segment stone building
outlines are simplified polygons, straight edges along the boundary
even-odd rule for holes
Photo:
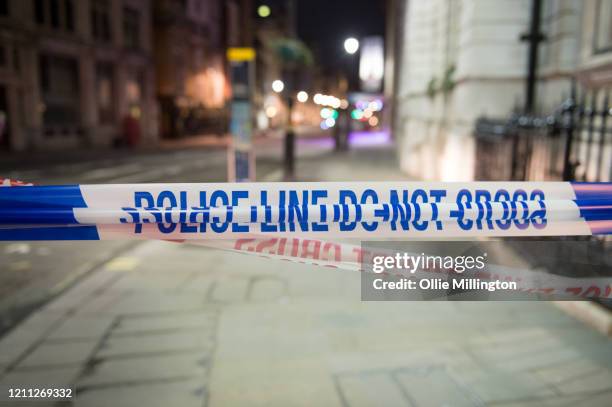
[[[154,73],[152,61],[151,2],[138,0],[0,0],[0,108],[3,117],[2,148],[12,150],[62,148],[81,146],[108,146],[124,138],[124,123],[129,116],[139,123],[140,144],[148,144],[157,141],[156,106],[153,87]]]
[[[154,10],[154,26],[156,79],[156,88],[161,110],[161,134],[165,137],[178,137],[191,134],[211,132],[222,132],[226,117],[223,109],[228,95],[228,85],[224,68],[225,35],[223,31],[225,16],[224,6],[232,10],[232,1],[225,4],[219,0],[156,0]]]
[[[394,126],[402,169],[417,178],[447,180],[472,180],[475,159],[474,124],[479,117],[506,118],[525,103],[528,56],[528,44],[520,38],[529,31],[532,0],[406,0],[400,24],[404,27],[400,57],[397,64],[396,111]],[[541,31],[546,38],[539,45],[535,112],[550,113],[569,92],[571,78],[577,78],[583,86],[601,88],[612,82],[612,2],[604,0],[542,0]]]

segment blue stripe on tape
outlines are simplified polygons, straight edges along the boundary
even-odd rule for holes
[[[0,211],[0,224],[13,225],[20,225],[25,224],[34,225],[38,224],[42,225],[49,224],[55,225],[62,224],[70,225],[74,224],[78,224],[74,217],[72,209],[42,208],[7,209],[3,208]]]
[[[612,200],[612,182],[591,183],[583,182],[572,182],[571,184],[576,196],[576,200],[586,200],[595,199],[608,200],[608,201]]]
[[[56,226],[54,227],[38,227],[18,228],[0,229],[0,241],[40,241],[63,240],[100,240],[96,226]]]
[[[40,223],[71,224],[77,223],[72,210],[74,208],[83,208],[87,207],[82,195],[81,190],[79,185],[69,185],[65,186],[34,186],[22,187],[0,188],[0,222],[5,224],[14,221],[17,223],[24,223],[19,221],[21,215],[8,211],[17,207],[21,211],[31,210],[30,215],[36,216],[36,213],[40,213]],[[43,220],[52,217],[52,220]],[[45,207],[50,210],[45,212]]]

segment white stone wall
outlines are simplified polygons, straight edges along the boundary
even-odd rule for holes
[[[450,181],[472,180],[476,160],[473,133],[475,120],[480,117],[505,118],[517,107],[524,104],[527,63],[527,45],[518,39],[528,30],[531,1],[524,0],[409,0],[405,15],[406,33],[404,40],[403,59],[398,65],[399,80],[396,135],[399,145],[400,163],[403,170],[417,178]],[[549,37],[547,42],[540,47],[540,81],[538,99],[540,109],[546,111],[561,102],[561,90],[569,91],[569,76],[577,67],[583,15],[581,2],[574,0],[549,0],[544,2],[542,29]],[[432,78],[442,79],[445,71],[451,65],[455,67],[453,91],[445,93],[439,89],[433,96],[427,93],[428,84]]]

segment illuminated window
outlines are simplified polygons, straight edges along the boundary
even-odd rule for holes
[[[108,63],[99,63],[96,69],[96,88],[97,96],[98,118],[98,123],[111,123],[114,121],[115,115],[113,100],[114,96],[114,73],[112,64]]]

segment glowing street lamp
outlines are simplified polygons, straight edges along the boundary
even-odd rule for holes
[[[354,54],[358,51],[359,47],[359,42],[356,38],[350,37],[351,38],[347,38],[344,42],[344,47],[345,51],[349,54]]]
[[[308,101],[308,93],[304,91],[301,91],[297,93],[297,100],[302,103],[304,103]]]
[[[258,16],[262,18],[266,18],[270,16],[271,14],[271,10],[269,6],[264,4],[265,5],[260,5],[257,10]]]
[[[284,85],[283,81],[277,79],[272,82],[272,87],[273,91],[277,93],[281,93],[284,89]]]

